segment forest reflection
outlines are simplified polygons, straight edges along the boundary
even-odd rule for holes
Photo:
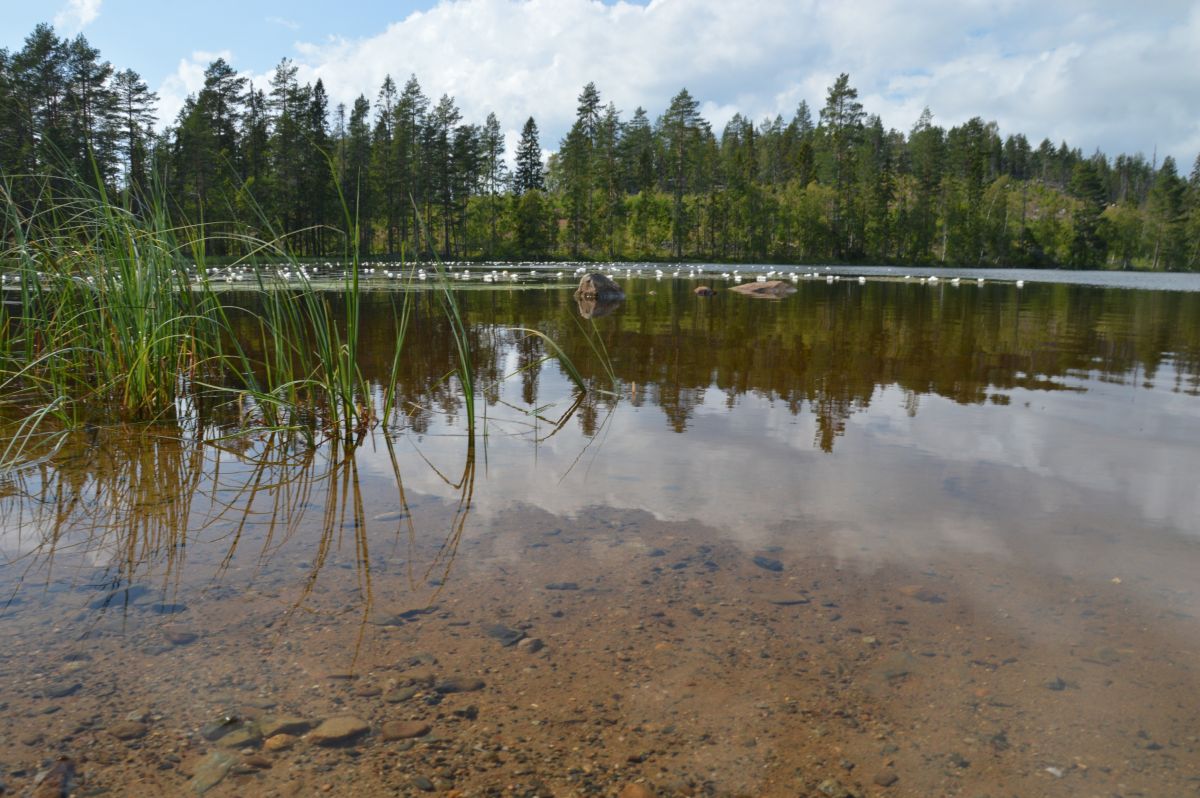
[[[700,299],[686,281],[630,281],[625,302],[604,317],[583,319],[569,289],[524,288],[463,291],[459,297],[471,334],[478,399],[477,429],[467,429],[462,394],[449,379],[457,359],[448,325],[432,293],[412,293],[413,317],[399,374],[397,417],[388,435],[378,430],[358,448],[331,441],[313,448],[278,433],[239,434],[227,416],[199,419],[191,426],[93,428],[78,435],[55,456],[0,481],[0,549],[4,555],[0,603],[11,605],[24,587],[83,586],[123,607],[120,589],[151,583],[162,607],[179,591],[185,555],[191,572],[219,584],[229,573],[276,574],[281,556],[307,575],[292,606],[301,607],[329,564],[330,552],[353,552],[352,561],[364,615],[370,611],[373,568],[401,568],[411,589],[434,589],[448,578],[474,503],[478,460],[504,436],[535,446],[558,434],[570,444],[564,462],[581,457],[620,406],[659,409],[666,430],[685,434],[697,424],[697,408],[719,405],[735,414],[744,396],[767,401],[795,415],[812,413],[816,447],[830,453],[851,416],[870,407],[886,389],[900,389],[909,416],[919,415],[922,396],[934,395],[965,404],[1007,405],[1019,391],[1087,391],[1099,381],[1200,396],[1200,294],[1111,290],[1063,285],[958,287],[894,282],[855,284],[800,283],[798,293],[781,301],[752,301],[725,291]],[[376,388],[389,370],[397,294],[381,292],[364,296],[361,366]],[[548,354],[543,340],[519,331],[538,328],[558,343],[590,384],[614,390],[577,393]],[[415,469],[440,486],[415,516],[404,484]],[[419,442],[431,434],[442,440],[427,457]]]
[[[683,433],[692,422],[694,409],[715,391],[730,408],[750,393],[785,404],[793,413],[810,412],[818,417],[818,447],[829,452],[851,413],[869,406],[878,389],[894,385],[907,393],[910,412],[917,413],[921,395],[934,394],[962,403],[1006,402],[1014,389],[1047,390],[1077,389],[1070,378],[1093,375],[1108,380],[1155,384],[1164,362],[1172,365],[1169,389],[1192,394],[1200,392],[1200,294],[1140,291],[1047,284],[1018,289],[1008,284],[962,287],[881,281],[866,284],[800,282],[798,293],[780,301],[754,301],[720,290],[711,298],[696,297],[692,281],[632,280],[625,285],[627,300],[601,318],[583,319],[570,291],[515,288],[461,292],[460,299],[471,328],[476,383],[495,386],[510,377],[521,382],[521,401],[536,407],[547,367],[531,368],[547,355],[543,342],[513,330],[517,327],[538,328],[557,341],[586,378],[602,385],[609,366],[631,403],[660,408],[670,429]],[[418,293],[398,388],[411,430],[423,433],[435,418],[462,414],[462,396],[432,376],[450,373],[455,363],[452,336],[432,296]],[[380,292],[364,299],[363,369],[376,382],[387,374],[395,296]],[[576,416],[583,434],[592,436],[611,397],[589,393]],[[587,337],[592,328],[599,332],[610,363],[602,362]],[[493,406],[501,402],[499,390],[484,391],[484,399]]]

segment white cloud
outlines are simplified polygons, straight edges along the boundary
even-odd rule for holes
[[[194,51],[188,58],[180,59],[176,71],[167,77],[158,89],[159,98],[158,109],[160,125],[173,125],[188,95],[196,93],[204,86],[204,71],[212,61],[221,58],[232,64],[233,55],[228,49],[216,52]]]
[[[269,16],[264,19],[270,24],[277,25],[293,31],[299,30],[301,26],[299,22],[286,18],[278,16]]]
[[[77,33],[91,23],[99,16],[102,0],[68,0],[65,6],[58,11],[53,18],[53,25],[60,33],[71,34]]]
[[[334,101],[351,102],[360,92],[373,99],[386,73],[402,84],[414,72],[430,98],[453,94],[468,119],[481,121],[492,110],[512,134],[530,114],[538,120],[545,146],[554,147],[571,122],[580,88],[590,80],[628,116],[640,104],[655,118],[683,85],[701,102],[717,130],[736,108],[756,120],[779,113],[790,118],[799,99],[807,100],[816,116],[827,88],[839,72],[848,72],[868,111],[881,114],[886,125],[907,130],[927,104],[940,124],[953,125],[976,115],[999,122],[1002,132],[1065,140],[1088,151],[1099,147],[1112,154],[1157,148],[1189,163],[1200,147],[1200,71],[1200,2],[1163,2],[1152,6],[1071,0],[1050,4],[1028,0],[949,2],[941,0],[838,2],[831,0],[762,0],[750,4],[721,0],[654,0],[645,6],[573,0],[445,0],[428,11],[411,15],[370,38],[300,44],[297,60],[302,80],[323,79]]]

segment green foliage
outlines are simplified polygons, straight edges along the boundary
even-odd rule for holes
[[[1157,165],[1140,155],[1085,156],[1077,149],[1045,139],[1035,146],[1021,132],[1002,137],[996,125],[977,117],[945,130],[926,109],[907,134],[886,127],[862,105],[848,74],[840,74],[829,88],[815,124],[808,104],[801,101],[791,121],[734,116],[718,137],[700,113],[700,101],[683,88],[656,120],[639,107],[625,120],[591,82],[580,91],[574,123],[545,165],[537,123],[526,119],[508,173],[501,122],[493,114],[482,124],[466,122],[450,96],[431,102],[413,75],[401,87],[388,75],[371,103],[361,94],[349,110],[338,106],[333,126],[323,83],[300,84],[291,61],[281,61],[264,93],[220,58],[207,67],[203,84],[161,137],[153,135],[155,97],[133,71],[115,71],[81,35],[68,42],[41,24],[16,53],[0,52],[0,167],[16,205],[26,216],[82,180],[140,214],[148,187],[156,180],[164,186],[172,224],[204,223],[200,256],[246,255],[240,242],[287,230],[286,248],[298,257],[340,255],[339,194],[356,214],[356,256],[411,254],[452,258],[696,259],[742,261],[847,261],[928,264],[1200,269],[1200,175],[1180,176],[1173,159]]]

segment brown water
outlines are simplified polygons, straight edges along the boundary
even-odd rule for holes
[[[329,444],[309,452],[263,435],[220,441],[220,427],[95,429],[52,460],[0,483],[0,637],[0,780],[9,792],[51,794],[68,774],[76,795],[617,795],[752,795],[1172,796],[1200,794],[1200,295],[1069,286],[801,282],[799,294],[773,303],[726,293],[696,299],[687,281],[629,281],[629,300],[595,322],[617,383],[608,378],[567,288],[515,287],[463,292],[480,385],[475,432],[466,429],[461,395],[438,379],[454,368],[449,334],[430,296],[422,295],[402,379],[404,429],[349,450]],[[513,326],[547,330],[600,388],[579,401],[558,366]],[[367,374],[385,374],[392,296],[367,298]],[[324,719],[352,717],[363,731],[335,745],[310,729]]]

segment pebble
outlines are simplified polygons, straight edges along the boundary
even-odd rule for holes
[[[775,595],[767,598],[768,603],[778,606],[795,606],[809,604],[811,600],[804,596],[794,595]]]
[[[149,729],[144,723],[137,721],[122,721],[112,725],[107,728],[108,733],[120,740],[131,740],[139,738],[145,735]]]
[[[903,595],[928,603],[944,603],[945,599],[939,594],[921,585],[909,585],[899,588],[899,592]]]
[[[484,627],[485,634],[501,643],[501,645],[506,647],[514,645],[525,637],[525,632],[520,630],[511,629],[501,624],[489,624]]]
[[[884,787],[889,787],[897,782],[899,778],[897,774],[894,771],[886,770],[876,774],[873,780],[876,785]]]
[[[384,700],[389,703],[402,703],[412,698],[418,692],[418,688],[414,686],[399,687],[389,691],[384,695]]]
[[[553,582],[545,585],[545,590],[556,591],[574,591],[579,590],[578,584],[574,582]]]
[[[643,783],[631,783],[624,786],[620,792],[618,798],[655,798],[656,793],[647,785]]]
[[[191,791],[200,796],[217,785],[226,775],[237,761],[232,754],[222,751],[214,751],[197,765],[192,779],[189,784]]]
[[[346,743],[370,731],[370,725],[355,716],[340,716],[325,720],[314,730],[310,732],[307,739],[314,744],[326,746]]]
[[[382,724],[381,729],[381,736],[384,741],[391,741],[427,736],[432,728],[426,723],[419,721],[389,721]]]
[[[759,567],[772,572],[780,572],[784,569],[782,562],[774,558],[758,555],[753,558],[753,563]]]
[[[222,736],[219,741],[219,745],[229,748],[241,748],[247,746],[255,746],[261,741],[262,736],[258,729],[252,724],[248,723],[237,728]]]
[[[305,733],[314,726],[315,722],[304,718],[284,715],[266,717],[259,721],[258,726],[263,736],[268,738],[283,734],[292,735],[299,735]]]
[[[31,794],[32,798],[63,798],[73,793],[75,785],[75,764],[70,758],[61,758],[37,777],[37,786]]]
[[[853,794],[838,781],[832,779],[828,779],[818,784],[818,791],[829,798],[852,798]]]
[[[439,682],[434,688],[437,693],[443,694],[465,692],[473,692],[483,689],[485,683],[481,680],[476,678],[458,677],[454,677]]]
[[[264,750],[274,752],[287,750],[293,747],[299,738],[290,733],[278,733],[267,738],[264,743]]]
[[[535,653],[544,648],[544,642],[538,638],[525,638],[518,643],[518,648],[526,651],[530,653]]]
[[[423,776],[415,776],[412,780],[413,785],[422,791],[431,792],[435,790],[434,784],[427,778]]]
[[[209,741],[216,741],[236,728],[239,720],[236,716],[228,715],[223,715],[217,719],[208,723],[201,727],[200,733],[203,738]]]
[[[187,630],[172,628],[164,628],[162,631],[163,638],[173,645],[186,645],[191,643],[198,639],[198,634]]]
[[[69,696],[78,691],[83,685],[79,682],[66,681],[52,684],[46,687],[43,691],[44,695],[49,698],[61,698]]]

